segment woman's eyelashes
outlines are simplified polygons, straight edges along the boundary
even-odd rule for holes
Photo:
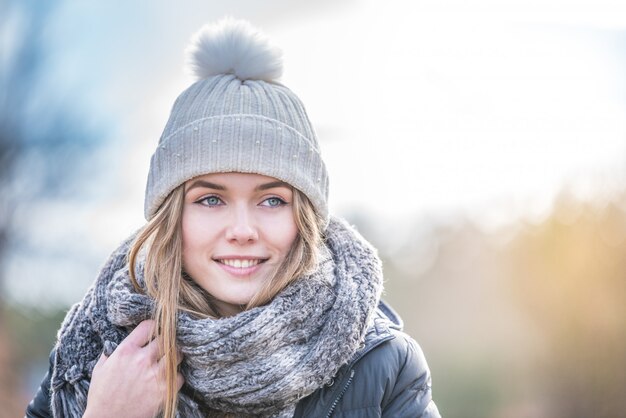
[[[196,203],[202,204],[202,205],[211,207],[218,206],[224,204],[224,203],[220,197],[213,195],[209,195],[211,196],[206,196],[196,201]]]
[[[219,196],[213,195],[209,195],[211,196],[206,196],[199,199],[194,202],[204,206],[213,207],[224,205],[226,203]],[[274,196],[263,199],[258,205],[261,206],[272,208],[280,207],[289,204],[285,199],[275,196]]]
[[[273,196],[275,197],[270,197],[266,199],[261,202],[261,206],[274,207],[278,207],[282,206],[287,205],[287,201],[286,201],[281,198],[277,197]]]

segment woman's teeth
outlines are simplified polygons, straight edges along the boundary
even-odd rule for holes
[[[258,259],[243,260],[241,259],[223,259],[221,260],[217,260],[221,263],[232,267],[239,268],[246,268],[254,266],[260,263],[262,261]]]

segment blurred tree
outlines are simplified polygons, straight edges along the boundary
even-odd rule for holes
[[[563,196],[557,201],[553,214],[543,223],[529,227],[513,241],[509,249],[509,273],[513,281],[517,301],[535,321],[544,338],[545,347],[534,372],[537,393],[535,397],[544,399],[553,417],[620,417],[626,410],[626,399],[623,392],[626,387],[626,259],[624,255],[626,251],[626,193],[600,208]]]
[[[24,251],[29,251],[29,242],[33,237],[15,227],[15,217],[25,207],[35,205],[43,199],[59,199],[70,191],[80,168],[79,162],[91,151],[102,136],[86,125],[66,92],[57,90],[48,68],[50,56],[54,51],[50,44],[46,30],[54,11],[62,2],[40,2],[32,0],[2,0],[0,4],[0,290],[7,279],[5,267],[9,248],[19,247]],[[23,398],[22,371],[18,368],[30,359],[26,356],[34,350],[16,349],[24,338],[15,332],[28,333],[38,321],[24,316],[20,328],[7,324],[17,317],[11,314],[4,295],[0,293],[0,402],[3,406],[0,416],[18,416],[23,414]],[[49,332],[44,334],[50,341],[54,336]],[[48,341],[44,346],[44,350],[50,349]]]
[[[453,222],[402,224],[403,232],[399,234],[364,216],[350,216],[366,237],[376,243],[384,262],[386,297],[404,317],[406,328],[422,345],[433,371],[434,395],[440,409],[446,417],[541,418],[622,417],[626,408],[623,390],[626,384],[626,192],[610,200],[586,203],[570,198],[565,194],[556,200],[553,210],[542,223],[530,224],[520,220],[497,231],[486,232],[459,217]]]
[[[48,55],[53,53],[44,36],[47,19],[61,2],[7,1],[0,3],[1,46],[0,51],[0,189],[0,264],[7,247],[7,240],[14,238],[18,231],[11,230],[11,219],[19,205],[25,202],[29,204],[35,199],[58,196],[72,186],[72,178],[77,174],[74,169],[79,166],[73,162],[95,145],[99,135],[84,125],[66,94],[53,90],[54,81],[47,72]]]

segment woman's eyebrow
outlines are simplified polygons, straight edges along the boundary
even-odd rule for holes
[[[197,187],[201,187],[218,190],[227,190],[224,186],[213,183],[203,180],[196,180],[188,187],[185,193],[186,193],[193,189]]]
[[[280,187],[290,188],[289,189],[292,187],[287,183],[282,181],[273,181],[275,182],[271,182],[259,185],[253,190],[257,191],[261,191]]]

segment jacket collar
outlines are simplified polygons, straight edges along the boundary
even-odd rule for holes
[[[368,329],[362,346],[355,354],[349,363],[350,367],[370,351],[385,341],[394,338],[392,330],[401,331],[403,328],[403,322],[399,315],[384,301],[380,300],[372,319],[372,323]]]
[[[369,352],[384,342],[394,338],[394,331],[403,329],[403,322],[399,315],[386,303],[380,300],[365,337],[364,343],[351,359],[349,363],[343,366],[336,377],[337,384],[330,386],[326,386],[314,393],[313,398],[308,400],[305,404],[300,403],[297,408],[295,416],[300,417],[312,416],[314,410],[318,412],[329,410],[330,413],[334,408],[334,404],[341,398],[346,387],[350,384],[352,372],[350,371],[357,362]]]

